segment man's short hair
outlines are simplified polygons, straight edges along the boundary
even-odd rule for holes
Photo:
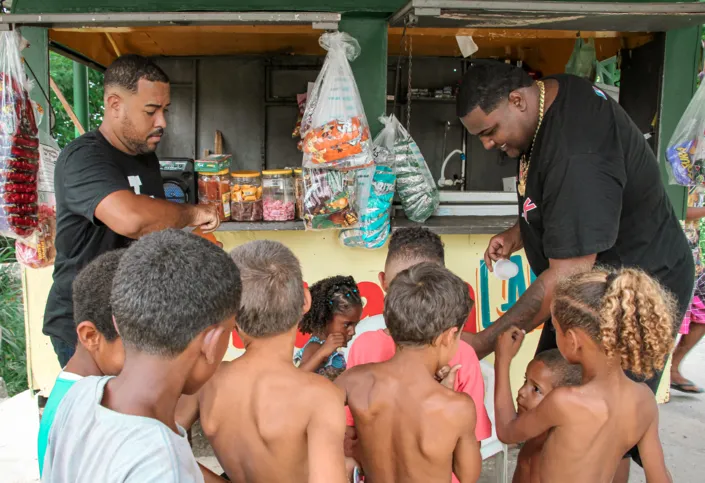
[[[578,364],[571,364],[563,357],[558,349],[551,349],[539,353],[535,356],[534,360],[542,362],[552,373],[555,382],[554,387],[571,386],[576,386],[582,384],[582,367]]]
[[[384,315],[387,327],[396,344],[400,346],[418,346],[432,344],[436,338],[448,329],[455,327],[461,330],[468,318],[471,302],[467,285],[457,276],[445,268],[435,263],[426,262],[415,265],[397,275],[392,282],[385,300]]]
[[[133,54],[118,57],[106,70],[104,74],[104,88],[116,86],[127,90],[134,93],[137,92],[139,80],[144,79],[151,82],[169,83],[169,79],[165,72],[151,60],[145,57]]]
[[[530,87],[534,81],[523,69],[498,61],[480,61],[472,63],[462,80],[457,97],[457,117],[464,117],[478,107],[487,114],[495,110],[502,100],[508,100],[510,93],[521,88]]]
[[[438,235],[423,227],[408,227],[406,228],[401,228],[393,232],[390,240],[386,262],[387,264],[399,261],[433,262],[444,266],[444,246],[442,241]]]
[[[73,281],[72,289],[74,320],[76,324],[87,321],[92,322],[98,331],[104,336],[107,341],[114,341],[118,336],[112,317],[111,292],[114,276],[121,258],[125,252],[125,248],[104,253],[97,257],[81,270]]]
[[[238,268],[224,251],[206,239],[175,229],[169,229],[147,235],[134,242],[123,255],[114,278],[111,301],[117,326],[125,345],[138,351],[164,357],[174,357],[184,352],[188,345],[203,331],[236,315],[240,303],[241,285]]]
[[[239,268],[242,280],[242,296],[237,323],[239,328],[250,337],[258,338],[276,335],[286,332],[299,323],[303,315],[304,289],[300,262],[290,249],[278,242],[267,240],[257,240],[237,247],[231,252],[231,256]]]

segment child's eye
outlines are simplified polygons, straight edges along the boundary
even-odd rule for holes
[[[541,389],[537,386],[534,385],[534,388],[535,392],[539,393],[539,394],[541,393]]]

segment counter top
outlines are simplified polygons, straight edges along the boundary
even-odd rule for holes
[[[497,234],[511,227],[516,221],[516,216],[433,216],[421,225],[438,234]],[[221,224],[217,231],[304,231],[304,224],[300,221],[290,221],[288,222],[226,222]],[[395,230],[402,227],[417,226],[418,224],[409,220],[401,214],[392,220],[392,229]]]

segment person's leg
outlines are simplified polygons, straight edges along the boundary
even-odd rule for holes
[[[705,321],[692,318],[688,329],[688,333],[682,335],[673,353],[671,372],[671,386],[679,390],[684,390],[687,392],[701,392],[703,390],[683,376],[680,371],[680,367],[684,359],[690,351],[705,335]]]
[[[61,339],[52,335],[50,338],[55,352],[58,358],[62,370],[66,365],[73,355],[75,351],[75,347],[67,343]]]

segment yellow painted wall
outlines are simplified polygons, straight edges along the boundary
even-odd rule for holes
[[[337,240],[336,233],[331,231],[317,232],[260,231],[256,232],[218,232],[217,236],[226,251],[249,241],[260,239],[272,239],[286,244],[300,259],[303,269],[304,280],[311,284],[322,278],[338,274],[351,275],[359,282],[378,283],[378,273],[383,269],[387,249],[374,250],[352,249],[342,247]],[[475,312],[478,326],[495,320],[508,308],[505,304],[512,298],[512,288],[515,292],[514,299],[521,293],[515,280],[513,287],[485,273],[483,282],[482,256],[489,240],[490,235],[447,235],[442,237],[446,247],[446,266],[463,278],[471,287],[475,295]],[[26,304],[26,318],[30,387],[48,394],[60,369],[48,337],[42,335],[41,330],[45,302],[51,283],[52,268],[37,270],[25,270],[23,275]],[[533,356],[538,339],[538,331],[534,331],[527,338],[521,351],[512,365],[512,387],[516,391],[523,382],[525,367]],[[530,271],[525,257],[520,254],[524,279],[519,285],[528,285],[530,281]],[[666,400],[668,384],[665,377],[657,398],[662,402]],[[237,357],[242,352],[231,343],[226,359]]]

